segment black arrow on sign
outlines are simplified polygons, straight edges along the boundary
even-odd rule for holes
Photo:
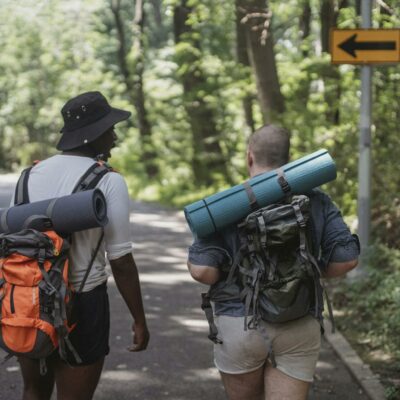
[[[356,59],[356,51],[362,50],[365,51],[370,51],[391,50],[396,50],[396,41],[366,41],[362,42],[360,41],[356,41],[357,37],[356,33],[349,38],[344,41],[337,46]]]

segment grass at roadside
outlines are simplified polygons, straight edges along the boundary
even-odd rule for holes
[[[351,283],[343,280],[338,284],[333,286],[333,299],[335,311],[335,321],[340,331],[348,340],[364,361],[370,365],[372,369],[380,378],[385,387],[387,399],[392,400],[400,399],[400,251],[388,248],[382,245],[375,245],[370,251],[368,277],[359,282]]]

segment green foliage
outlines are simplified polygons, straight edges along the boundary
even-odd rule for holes
[[[396,223],[400,215],[400,199],[398,189],[400,185],[400,175],[396,172],[398,168],[397,158],[400,145],[399,125],[400,121],[400,105],[399,101],[400,73],[398,67],[378,68],[375,73],[375,90],[374,94],[376,101],[374,104],[373,117],[374,122],[373,175],[374,189],[373,204],[373,231],[375,236],[388,245],[393,247],[399,245],[400,229],[399,224]]]
[[[398,375],[400,368],[400,336],[396,333],[400,331],[400,315],[398,311],[400,306],[400,251],[388,248],[381,244],[377,244],[370,250],[369,261],[369,276],[360,282],[346,284],[342,282],[334,297],[334,308],[340,311],[336,318],[340,331],[345,333],[355,347],[360,351],[362,355],[384,379]],[[388,399],[391,394],[398,393],[400,389],[390,385],[388,380]]]
[[[1,2],[0,7],[0,43],[3,54],[0,60],[0,85],[1,89],[0,102],[0,168],[6,169],[17,168],[30,163],[36,158],[43,158],[51,154],[59,138],[58,132],[62,126],[60,110],[66,100],[77,93],[90,90],[100,90],[113,99],[115,104],[124,104],[118,99],[122,89],[112,73],[104,72],[104,65],[96,56],[96,34],[92,31],[91,12],[99,6],[99,1],[85,1],[85,7],[69,7],[66,3],[53,0],[45,4],[24,0],[16,8],[14,2]]]
[[[115,105],[133,111],[133,119],[117,130],[121,141],[112,161],[130,180],[132,194],[178,206],[245,179],[246,173],[244,158],[249,130],[244,120],[242,101],[249,96],[253,99],[253,111],[256,127],[261,125],[261,112],[256,100],[257,89],[250,69],[236,63],[235,1],[216,0],[187,0],[187,6],[194,8],[187,23],[193,28],[175,47],[173,27],[173,9],[182,1],[172,0],[145,2],[146,24],[145,30],[144,81],[145,101],[153,134],[150,147],[157,155],[156,163],[161,172],[150,183],[140,162],[141,145],[131,93],[127,89],[118,60],[120,41],[109,0],[95,0],[66,2],[59,0],[40,1],[26,0],[19,1],[3,0],[0,4],[0,43],[2,50],[0,61],[0,170],[18,169],[36,159],[53,154],[62,123],[59,111],[66,99],[82,91],[101,89]],[[325,187],[350,221],[355,219],[358,182],[358,155],[360,80],[358,66],[331,66],[329,55],[319,53],[320,32],[319,0],[310,1],[312,14],[309,37],[302,39],[299,24],[304,4],[301,0],[290,0],[286,2],[270,1],[276,59],[287,111],[277,120],[292,131],[292,160],[320,148],[327,148],[335,159],[338,171],[338,179]],[[400,199],[398,193],[400,182],[396,157],[400,142],[399,70],[397,66],[374,67],[373,136],[372,154],[373,158],[373,237],[392,247],[398,246],[400,234],[398,219],[400,215]],[[192,161],[194,157],[192,129],[186,107],[200,99],[213,111],[223,157],[228,163],[228,175],[217,170],[209,171],[213,178],[213,187],[202,187],[194,180]],[[373,17],[374,27],[394,28],[400,23],[395,1],[387,1],[393,13],[376,6]],[[133,39],[131,30],[134,8],[130,0],[121,0],[121,16],[126,35],[124,47],[131,50]],[[358,27],[360,21],[352,1],[339,11],[337,23],[340,28]],[[190,95],[184,95],[181,78],[189,71],[201,71],[204,79]],[[132,51],[128,58],[128,64],[132,62]]]

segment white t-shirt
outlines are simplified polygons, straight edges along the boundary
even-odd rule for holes
[[[105,235],[83,290],[87,292],[107,280],[108,275],[105,269],[106,264],[105,252],[109,260],[117,259],[131,252],[132,248],[129,223],[129,197],[126,182],[120,174],[113,172],[108,172],[100,181],[97,186],[104,193],[107,204],[107,214],[109,221],[104,229]],[[34,202],[62,196],[70,195],[79,180],[95,161],[88,157],[65,155],[60,154],[42,161],[32,168],[28,182],[29,202]],[[79,232],[73,234],[70,256],[69,277],[71,285],[77,290],[84,276],[93,253],[100,237],[101,229],[96,228]]]

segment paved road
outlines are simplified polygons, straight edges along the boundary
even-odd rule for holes
[[[131,339],[129,314],[117,291],[111,277],[109,283],[109,291],[112,311],[111,352],[107,358],[101,381],[95,396],[95,400],[126,399],[157,400],[161,399],[180,400],[223,400],[225,397],[218,373],[212,363],[212,346],[207,337],[207,325],[200,307],[200,293],[204,287],[192,281],[188,276],[185,265],[186,249],[191,242],[191,238],[181,213],[164,210],[157,206],[133,202],[131,218],[132,235],[135,246],[135,256],[140,272],[143,294],[152,337],[149,349],[142,353],[130,353],[125,350]],[[347,400],[367,399],[341,362],[326,342],[324,342],[313,386],[309,396],[309,400]],[[20,399],[22,390],[18,364],[15,360],[11,360],[0,368],[0,400]],[[7,205],[12,191],[12,177],[0,178],[0,207]]]

